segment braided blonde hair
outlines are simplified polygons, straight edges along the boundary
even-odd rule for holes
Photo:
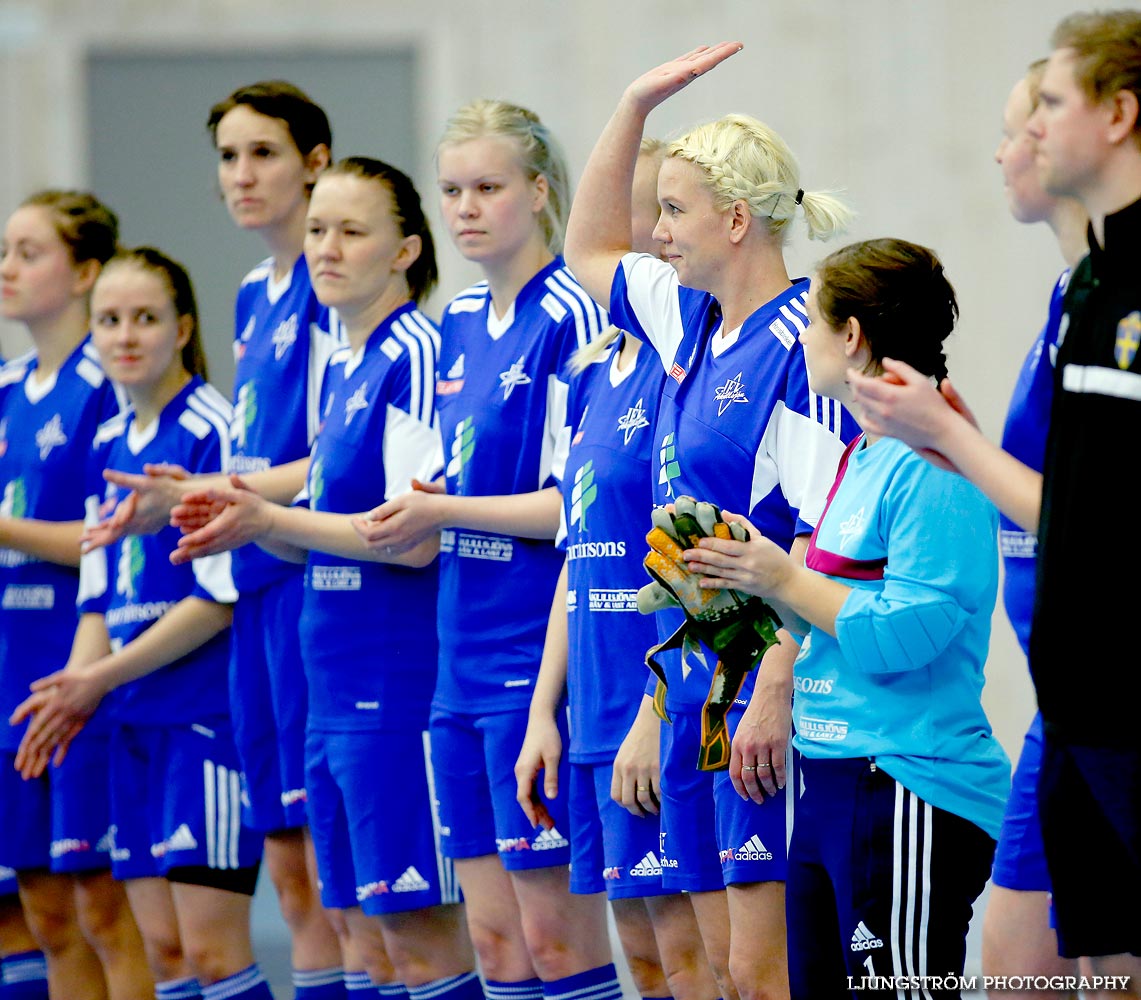
[[[790,148],[777,133],[759,120],[743,114],[731,114],[698,126],[668,145],[667,156],[680,158],[700,168],[706,176],[718,211],[726,211],[736,200],[744,201],[751,215],[764,221],[773,235],[787,238],[787,228],[799,205],[803,207],[809,238],[827,239],[846,229],[854,214],[834,193],[822,191],[806,192],[800,189],[798,164]]]
[[[546,178],[548,189],[547,202],[538,219],[547,248],[554,255],[561,255],[571,194],[567,162],[561,147],[548,128],[532,110],[505,101],[492,99],[478,99],[461,107],[448,120],[437,146],[437,155],[441,147],[484,137],[500,137],[514,140],[519,149],[520,162],[527,176],[532,180],[541,174]]]

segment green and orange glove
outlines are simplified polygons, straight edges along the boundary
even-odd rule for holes
[[[718,657],[710,688],[702,713],[702,736],[697,767],[701,770],[719,770],[729,767],[731,741],[725,719],[749,672],[756,667],[769,647],[779,641],[775,632],[782,624],[775,611],[760,598],[731,589],[709,589],[700,587],[700,575],[692,573],[682,554],[705,536],[746,541],[749,535],[740,524],[724,522],[718,506],[682,495],[673,503],[673,509],[655,508],[652,514],[653,526],[646,538],[650,550],[642,562],[652,581],[638,592],[638,610],[646,615],[669,606],[679,606],[687,619],[671,637],[647,651],[645,661],[658,679],[654,700],[655,711],[669,722],[665,709],[666,678],[655,657],[661,652],[680,648],[684,671],[688,674],[689,655],[705,662],[702,644]]]

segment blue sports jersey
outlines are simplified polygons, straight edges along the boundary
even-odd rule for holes
[[[571,353],[599,335],[607,319],[576,281],[558,257],[529,280],[503,318],[494,315],[488,283],[478,283],[451,300],[443,316],[437,399],[448,493],[460,495],[501,495],[530,492],[555,485],[562,476],[555,457],[560,437],[564,439],[567,388],[565,366]],[[443,531],[441,542],[439,619],[440,673],[434,704],[450,711],[471,712],[527,707],[541,656],[550,605],[563,558],[552,542],[459,529]]]
[[[0,517],[67,522],[84,520],[84,487],[95,465],[91,446],[98,427],[120,409],[120,399],[101,367],[89,337],[75,349],[54,375],[41,383],[34,378],[39,366],[34,351],[0,366]],[[15,550],[0,548],[0,716],[5,719],[27,695],[30,682],[65,665],[69,656],[77,622],[76,599],[79,576],[77,569],[49,563]],[[0,749],[17,748],[24,729],[0,724]]]
[[[302,255],[282,281],[274,281],[272,257],[248,273],[239,287],[235,308],[235,355],[233,447],[228,469],[239,474],[258,471],[308,457],[320,420],[321,385],[330,355],[344,343],[335,314],[318,302],[312,289],[306,263]],[[298,569],[251,544],[235,551],[233,560],[234,578],[241,592],[254,591]]]
[[[137,638],[182,599],[189,597],[231,605],[238,597],[230,573],[230,552],[195,560],[189,565],[173,566],[168,559],[180,537],[180,530],[169,525],[154,535],[128,536],[109,546],[84,555],[81,566],[80,611],[103,614],[112,646],[115,650]],[[130,412],[111,419],[100,428],[95,443],[106,467],[139,474],[146,463],[177,463],[192,473],[217,473],[229,457],[230,403],[210,385],[195,377],[172,399],[148,428],[138,429]],[[230,634],[226,629],[186,656],[150,674],[124,684],[112,694],[112,711],[117,720],[138,725],[201,723],[229,716],[227,682]],[[88,507],[99,505],[99,494],[88,497]],[[107,485],[107,498],[116,496],[116,487]]]
[[[317,731],[344,731],[386,728],[425,730],[435,681],[438,650],[435,631],[438,573],[435,563],[423,569],[413,569],[315,552],[309,554],[300,634],[309,690],[308,728]],[[429,482],[440,473],[434,411],[434,383],[440,335],[430,320],[409,303],[384,319],[359,352],[338,351],[328,369],[326,414],[312,455],[307,486],[308,500],[312,510],[339,513],[361,513],[411,488],[412,477]]]
[[[657,421],[652,477],[655,503],[663,505],[684,494],[745,516],[765,535],[788,550],[796,535],[809,533],[817,521],[845,444],[859,429],[840,403],[811,392],[798,335],[808,324],[804,305],[809,283],[804,278],[751,314],[740,328],[723,336],[720,307],[710,294],[682,287],[672,266],[650,255],[631,253],[622,258],[612,287],[611,316],[616,324],[647,338],[657,351],[667,375]],[[703,665],[691,657],[688,664],[694,671],[683,681],[680,656],[663,656],[660,661],[668,674],[667,709],[698,706],[707,698],[714,659]],[[681,613],[658,613],[659,636],[669,636],[682,622]],[[751,672],[739,698],[748,699],[755,677]],[[649,530],[648,510],[642,523]]]
[[[652,503],[650,472],[654,420],[665,374],[653,349],[644,344],[626,370],[617,369],[620,340],[607,355],[572,381],[567,422],[574,430],[565,469],[561,534],[568,567],[568,693],[571,740],[568,759],[579,765],[611,762],[641,705],[646,673],[644,654],[658,639],[654,618],[638,614],[636,591],[649,580],[641,563],[646,550],[644,514]]]
[[[997,838],[1010,782],[1010,766],[980,703],[992,616],[997,592],[997,512],[981,492],[963,477],[936,468],[897,439],[884,438],[865,448],[862,437],[849,455],[809,548],[807,566],[852,588],[836,619],[834,636],[814,625],[803,643],[794,669],[794,744],[807,757],[872,757],[887,773],[931,805],[962,816]]]
[[[1069,277],[1068,268],[1057,281],[1051,297],[1047,321],[1023,362],[1008,410],[1002,441],[1002,448],[1034,470],[1042,472],[1053,396],[1054,369],[1064,296]],[[1024,530],[1004,515],[1000,514],[1000,549],[1004,563],[1004,586],[1003,593],[1005,609],[1024,652],[1028,654],[1030,629],[1034,602],[1037,534]]]

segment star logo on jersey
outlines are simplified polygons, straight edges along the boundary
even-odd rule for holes
[[[451,445],[449,461],[446,470],[446,476],[457,479],[461,484],[463,480],[463,472],[471,458],[474,451],[474,419],[469,416],[460,421],[456,427]]]
[[[360,385],[349,398],[345,401],[345,426],[349,426],[353,419],[356,413],[367,408],[369,404],[367,397],[367,382]]]
[[[25,518],[27,511],[27,500],[25,483],[22,477],[17,477],[6,484],[3,491],[3,495],[0,499],[0,516],[15,519]]]
[[[278,325],[272,336],[272,343],[274,347],[274,356],[276,361],[281,361],[289,349],[297,340],[298,321],[296,314],[292,314]]]
[[[587,511],[597,497],[598,489],[594,481],[593,460],[587,460],[575,473],[571,497],[571,525],[580,523],[585,531],[585,515]]]
[[[234,411],[231,427],[231,435],[237,448],[242,449],[246,448],[248,430],[255,422],[257,415],[258,407],[256,385],[252,380],[242,385],[238,393],[238,399]]]
[[[624,445],[628,445],[638,429],[650,426],[644,407],[644,402],[641,397],[634,406],[629,407],[625,414],[618,419],[617,430],[624,433]]]
[[[866,515],[865,508],[861,507],[840,524],[839,529],[841,550],[847,548],[852,541],[863,536],[865,531]]]
[[[41,461],[46,460],[53,448],[67,444],[68,439],[63,430],[61,416],[57,413],[35,433],[35,441]]]
[[[671,433],[663,437],[659,453],[659,465],[660,469],[658,483],[665,486],[665,496],[674,496],[672,484],[674,480],[680,476],[680,465],[676,458],[675,435]]]
[[[505,371],[499,374],[499,380],[504,392],[504,400],[509,399],[515,387],[532,383],[532,378],[523,371],[525,356],[521,355],[519,359],[515,362]]]
[[[312,463],[309,472],[309,491],[311,506],[314,509],[319,509],[319,504],[324,491],[323,468],[323,461],[319,458]]]
[[[1141,312],[1135,311],[1124,318],[1118,323],[1114,351],[1114,357],[1120,370],[1127,370],[1131,367],[1141,342]]]
[[[136,536],[126,536],[122,541],[117,565],[116,592],[132,604],[137,598],[137,582],[145,564],[145,557],[140,538]]]
[[[722,415],[733,403],[745,403],[749,401],[744,391],[744,387],[741,380],[743,372],[739,371],[736,376],[729,379],[715,390],[714,401],[719,402],[718,416]]]

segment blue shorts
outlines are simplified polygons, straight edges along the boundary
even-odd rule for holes
[[[1141,893],[1141,751],[1136,747],[1083,746],[1059,739],[1045,731],[1038,790],[1043,837],[1052,888],[1053,915],[1060,956],[1070,958],[1124,954],[1141,955],[1141,921],[1125,916]]]
[[[457,860],[498,853],[507,871],[555,867],[570,864],[570,845],[562,831],[570,831],[567,795],[543,801],[555,822],[551,830],[531,826],[517,801],[514,767],[526,730],[528,713],[526,708],[507,712],[478,715],[462,714],[434,708],[430,720],[431,745],[444,855]],[[564,754],[559,767],[559,787],[569,789],[569,767]],[[559,712],[558,723],[564,746],[569,744],[565,713]]]
[[[228,723],[210,725],[144,726],[122,725],[113,732],[110,757],[111,807],[114,835],[111,870],[116,880],[164,876],[173,869],[193,866],[225,871],[251,868],[259,863],[263,838],[241,824],[239,766]]]
[[[427,731],[310,732],[306,743],[309,822],[316,854],[322,903],[325,908],[345,909],[357,906],[370,915],[409,911],[462,900],[451,862],[442,856]]]
[[[1041,714],[1036,714],[1026,735],[1013,777],[1011,791],[1006,806],[992,873],[993,884],[1009,889],[1023,891],[1050,891],[1051,886],[1047,869],[1039,816],[1037,786],[1042,757],[1043,732]]]
[[[802,759],[803,790],[790,843],[786,899],[790,988],[792,997],[852,996],[852,978],[859,984],[862,976],[952,976],[962,974],[973,904],[984,889],[991,866],[995,841],[967,819],[929,805],[867,759]],[[877,997],[897,996],[896,990],[867,990]],[[930,996],[926,991],[904,989],[899,996]],[[959,997],[958,989],[933,992],[938,997]]]
[[[259,591],[243,593],[234,608],[230,670],[230,702],[234,736],[241,759],[243,823],[263,833],[302,827],[307,823],[304,754],[307,707],[307,686],[297,630],[302,608],[304,575],[301,569]]]
[[[662,884],[662,869],[658,853],[660,842],[658,816],[636,817],[611,798],[613,763],[597,764],[571,764],[569,796],[571,850],[570,891],[579,894],[591,894],[606,891],[608,899],[637,898],[670,893]]]
[[[698,770],[696,764],[700,733],[700,721],[688,712],[671,710],[672,723],[661,724],[659,858],[663,870],[661,883],[671,892],[685,891],[700,892],[724,890],[724,884],[719,857],[713,789],[715,774]]]
[[[795,799],[784,790],[760,805],[737,795],[727,771],[703,772],[696,769],[701,730],[699,709],[671,712],[673,723],[663,724],[661,744],[661,855],[664,886],[670,891],[714,891],[733,885],[786,879],[787,837],[792,822],[788,813]],[[787,785],[796,788],[796,753],[789,748]],[[744,708],[733,708],[728,719],[730,731],[734,732]]]
[[[0,752],[0,816],[20,816],[19,823],[0,823],[0,864],[17,871],[42,870],[64,873],[107,870],[111,865],[110,781],[107,770],[109,733],[99,730],[95,732],[82,731],[74,740],[61,767],[50,766],[40,778],[25,782],[14,769],[15,751]]]

